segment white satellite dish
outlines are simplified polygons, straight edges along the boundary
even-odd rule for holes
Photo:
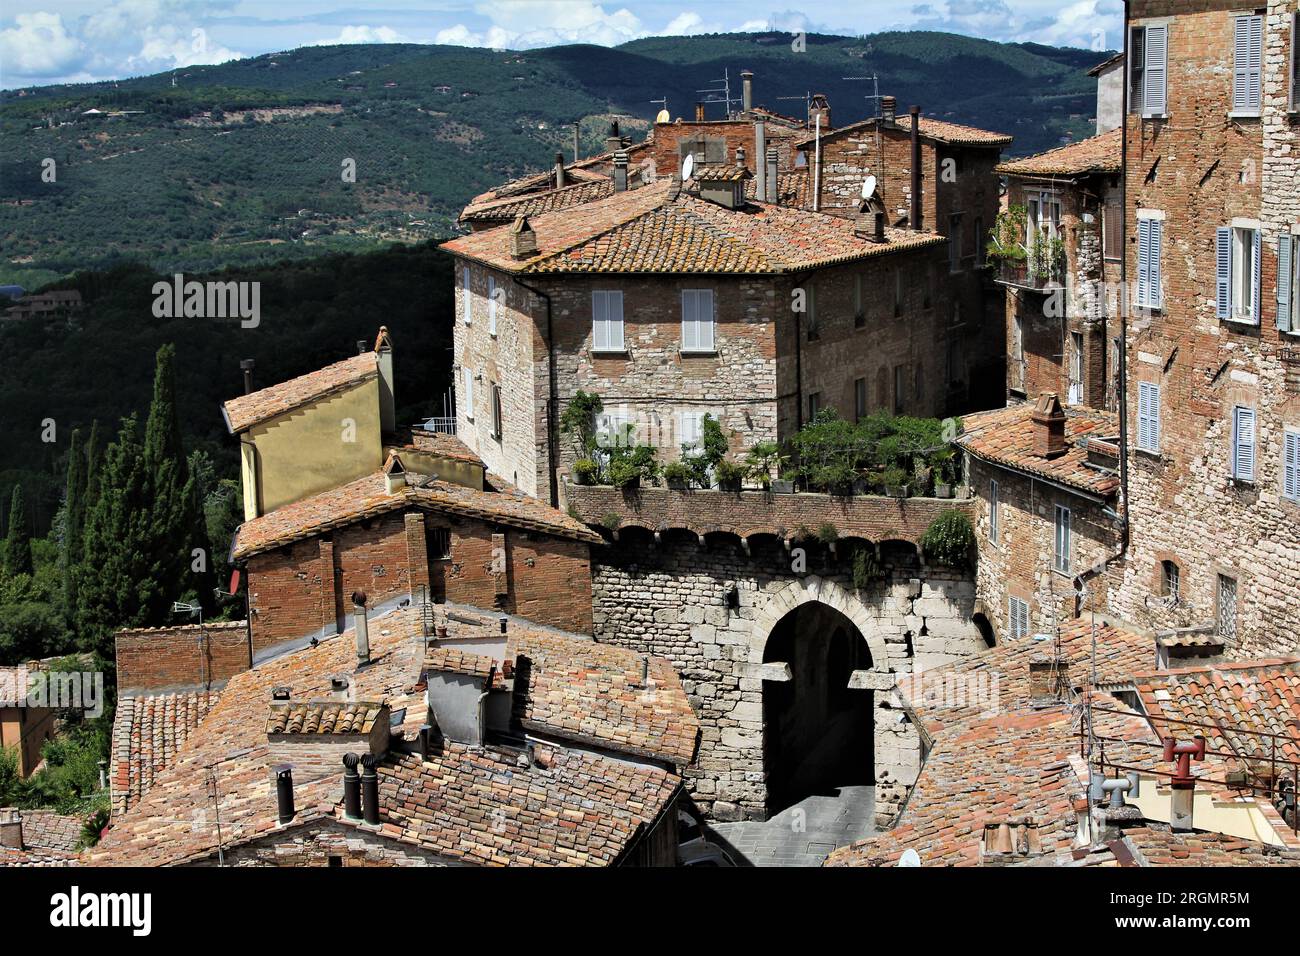
[[[671,122],[671,118],[669,112],[665,109],[661,109],[656,116],[655,121],[656,124],[667,124]]]
[[[685,158],[682,165],[682,179],[687,180],[692,177],[694,169],[694,154],[688,154]]]
[[[922,864],[919,856],[915,849],[909,848],[904,850],[899,859],[898,864],[899,867],[920,867]]]
[[[868,175],[864,181],[862,186],[862,190],[861,194],[863,199],[870,199],[875,193],[877,186],[877,178],[873,175]]]

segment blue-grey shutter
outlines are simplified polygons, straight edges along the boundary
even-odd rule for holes
[[[1222,227],[1217,230],[1216,249],[1216,312],[1219,319],[1226,319],[1230,318],[1231,300],[1231,243],[1232,237],[1230,228]]]
[[[1292,297],[1297,290],[1293,290],[1292,277],[1295,242],[1293,235],[1284,233],[1279,237],[1278,250],[1277,313],[1277,326],[1279,330],[1290,331],[1290,318]]]
[[[1137,261],[1138,267],[1137,290],[1137,303],[1139,307],[1147,307],[1149,303],[1149,292],[1151,220],[1147,219],[1138,219],[1138,246]]]
[[[1146,31],[1146,39],[1143,111],[1149,115],[1163,115],[1166,111],[1166,86],[1167,26],[1149,26]]]
[[[1258,16],[1240,16],[1235,21],[1234,65],[1233,76],[1233,110],[1239,112],[1259,112],[1261,106],[1263,19]]]
[[[1300,500],[1300,432],[1286,431],[1284,435],[1284,495],[1294,500]]]
[[[1252,319],[1255,324],[1262,325],[1262,230],[1256,228],[1254,232],[1253,245],[1253,288]]]
[[[1234,447],[1234,463],[1233,476],[1242,481],[1253,482],[1255,477],[1255,412],[1253,408],[1237,406],[1234,413],[1233,443]]]
[[[1150,241],[1148,271],[1149,298],[1151,307],[1157,309],[1162,308],[1162,291],[1161,258],[1163,227],[1163,220],[1150,220]]]

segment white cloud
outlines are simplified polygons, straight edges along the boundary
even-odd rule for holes
[[[315,41],[311,44],[316,46],[367,43],[404,43],[413,41],[387,26],[374,27],[363,25],[350,25],[342,28],[338,36]]]
[[[710,31],[703,29],[703,20],[696,12],[688,11],[679,14],[668,23],[662,32],[668,35],[689,35]]]
[[[583,0],[489,0],[475,5],[475,12],[492,22],[490,29],[477,33],[462,23],[440,31],[435,35],[435,42],[485,47],[524,49],[560,44],[585,43],[614,46],[652,33],[626,7],[608,13],[602,5]]]
[[[43,12],[17,14],[15,19],[16,27],[0,30],[0,66],[16,75],[40,77],[57,74],[77,66],[81,56],[80,42],[68,33],[60,15]]]

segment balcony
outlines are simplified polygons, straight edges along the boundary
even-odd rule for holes
[[[996,261],[995,281],[1003,285],[1023,290],[1041,292],[1049,292],[1063,287],[1065,272],[1065,264],[1063,260],[1046,268],[1040,264],[1036,266],[1030,259],[1020,260],[999,257]]]

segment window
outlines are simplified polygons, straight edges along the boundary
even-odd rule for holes
[[[1216,630],[1218,634],[1226,639],[1234,639],[1237,631],[1237,580],[1226,575],[1220,574],[1218,578],[1216,618]]]
[[[713,291],[710,289],[682,291],[682,344],[681,348],[683,352],[712,352],[715,346],[714,339]]]
[[[1263,27],[1263,17],[1256,15],[1235,17],[1235,24],[1232,112],[1236,114],[1259,115],[1261,107],[1261,86]]]
[[[1077,405],[1083,402],[1082,376],[1083,358],[1083,334],[1078,332],[1070,332],[1070,344],[1071,352],[1070,357],[1068,391],[1067,400],[1068,404]]]
[[[1300,432],[1284,430],[1283,465],[1283,492],[1284,496],[1294,501],[1300,502]]]
[[[855,328],[861,328],[865,326],[865,312],[863,307],[862,288],[862,274],[856,274],[854,288],[854,324]]]
[[[593,352],[621,352],[625,349],[624,338],[623,297],[622,291],[605,291],[598,290],[592,292],[593,335]]]
[[[502,407],[501,390],[500,386],[496,384],[492,384],[491,388],[492,410],[492,437],[500,442],[503,433],[502,422]]]
[[[808,341],[813,341],[819,337],[818,320],[816,302],[815,285],[809,281],[805,283],[806,328]]]
[[[1161,251],[1163,235],[1163,220],[1158,218],[1144,217],[1139,214],[1138,223],[1138,261],[1137,304],[1138,308],[1161,309],[1162,297],[1161,266]]]
[[[1300,111],[1300,51],[1297,51],[1297,46],[1300,42],[1300,12],[1293,14],[1291,35],[1290,105],[1291,111]]]
[[[1069,573],[1071,569],[1071,510],[1058,504],[1055,508],[1055,530],[1054,563],[1055,570],[1062,573]]]
[[[820,392],[814,392],[809,394],[808,399],[808,417],[810,421],[814,420],[817,416],[821,408],[821,397]]]
[[[445,560],[451,558],[451,536],[448,528],[429,528],[427,538],[430,557],[436,560]]]
[[[1158,455],[1160,446],[1160,386],[1154,383],[1143,382],[1139,384],[1138,417],[1138,432],[1137,441],[1138,449]]]
[[[1255,409],[1237,405],[1234,409],[1232,458],[1232,477],[1238,481],[1245,482],[1253,482],[1255,477]]]
[[[859,421],[868,414],[867,403],[867,381],[865,377],[854,379],[854,399],[855,421]]]
[[[975,261],[977,267],[981,267],[985,265],[985,231],[984,218],[981,216],[975,216],[974,223]]]
[[[1057,238],[1060,233],[1061,211],[1061,202],[1054,193],[1042,193],[1029,196],[1027,203],[1029,218],[1027,233],[1027,245],[1032,248],[1040,236],[1049,240]]]
[[[1258,325],[1260,309],[1261,232],[1257,227],[1224,227],[1217,230],[1216,249],[1216,314],[1222,319]]]
[[[488,304],[488,330],[490,335],[495,336],[498,304],[498,291],[495,279],[489,275],[487,284]]]
[[[464,324],[468,326],[472,324],[472,311],[471,270],[469,266],[462,266],[462,273],[463,309],[463,316]]]
[[[1166,110],[1166,65],[1168,30],[1166,25],[1132,27],[1130,34],[1129,61],[1130,65],[1130,80],[1129,93],[1130,111],[1144,116],[1162,116]]]
[[[1103,253],[1105,260],[1118,261],[1123,257],[1123,208],[1118,195],[1107,196],[1103,209]]]
[[[1011,342],[1010,387],[1013,391],[1025,392],[1026,363],[1024,348],[1024,326],[1023,317],[1017,312],[1013,318]]]
[[[1300,237],[1287,233],[1279,236],[1278,253],[1277,317],[1277,326],[1281,331],[1300,332]]]
[[[989,508],[989,540],[994,544],[999,544],[1000,526],[999,501],[999,484],[998,480],[991,480],[990,485]]]
[[[683,455],[687,457],[700,453],[699,443],[702,437],[702,425],[703,413],[695,412],[682,412],[679,416],[679,425],[680,443],[683,447]]]
[[[463,393],[460,397],[463,401],[463,408],[466,420],[474,421],[474,404],[473,399],[474,379],[473,370],[467,367],[462,367],[462,373]]]
[[[906,380],[907,365],[896,365],[894,368],[894,414],[902,414],[905,408]]]
[[[1016,597],[1009,597],[1009,627],[1010,637],[1013,639],[1026,637],[1029,632],[1029,605],[1027,601]]]
[[[962,251],[962,230],[963,216],[960,212],[949,216],[949,237],[950,272],[957,272],[961,270]]]
[[[1171,599],[1175,602],[1179,599],[1180,591],[1180,570],[1177,564],[1171,560],[1162,560],[1161,565],[1161,595]]]

